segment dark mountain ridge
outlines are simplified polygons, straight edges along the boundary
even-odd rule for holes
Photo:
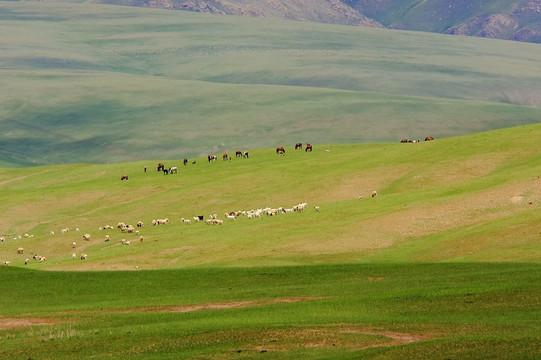
[[[459,0],[455,1],[443,0],[273,0],[105,0],[95,0],[90,2],[121,5],[201,12],[230,15],[247,16],[275,17],[294,20],[365,26],[383,27],[393,29],[420,31],[520,41],[526,42],[541,43],[541,0],[521,0],[517,1],[507,0]]]

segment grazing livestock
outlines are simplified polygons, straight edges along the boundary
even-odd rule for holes
[[[72,248],[76,248],[76,242],[72,242]]]
[[[174,166],[170,168],[169,169],[169,173],[173,174],[174,173],[178,173],[178,167]]]
[[[425,141],[429,141],[434,140],[434,138],[429,136],[425,138]]]
[[[19,254],[23,254],[24,252],[24,248],[20,247],[17,249],[17,253]]]
[[[89,234],[85,234],[84,233],[83,238],[85,241],[90,241],[91,239],[91,235]]]
[[[76,259],[77,255],[75,252],[73,253],[72,254],[72,259]]]
[[[186,159],[185,157],[183,160],[183,165],[187,165],[188,161],[187,157]]]
[[[3,237],[0,237],[0,242],[4,242],[5,241],[5,237],[1,236]]]
[[[169,173],[169,169],[165,169],[164,167],[163,172],[163,174],[166,175],[170,174]]]
[[[227,153],[223,153],[222,156],[222,160],[227,160],[228,158],[228,154]]]
[[[314,206],[315,211],[318,212],[320,211],[320,207],[318,206]]]
[[[62,234],[65,234],[69,232],[69,228],[62,228],[61,231]]]
[[[217,160],[217,156],[215,155],[208,155],[208,162],[216,161]]]
[[[302,149],[302,143],[296,143],[295,146],[295,150],[300,149]]]
[[[138,226],[136,227],[143,227],[144,225],[145,224],[141,221],[138,221],[136,225]]]
[[[236,151],[235,155],[237,156],[235,157],[242,157],[243,155],[241,151]]]
[[[84,254],[81,254],[80,259],[82,260],[86,260],[88,256],[86,253],[82,253]]]
[[[307,143],[305,148],[305,152],[309,152],[308,151],[312,152],[312,145],[309,143]]]
[[[123,174],[121,177],[121,181],[124,180],[128,180],[128,175],[127,174]]]
[[[140,242],[143,242],[144,241],[144,237],[142,236],[140,236],[139,239]]]
[[[28,264],[30,260],[27,258],[26,258],[24,262],[25,266],[26,265]]]
[[[157,171],[158,171],[162,170],[162,172],[165,168],[164,164],[160,163],[157,165]]]
[[[247,151],[246,150],[243,154],[243,158],[249,158],[249,152]]]
[[[109,235],[105,235],[105,242],[109,242],[110,240],[110,239]]]
[[[10,261],[5,261],[4,264],[8,266],[10,265]]]
[[[377,196],[377,192],[374,190],[373,192],[372,190],[371,197],[373,198]]]
[[[285,148],[281,146],[276,148],[276,153],[281,155],[285,154]]]
[[[400,142],[403,143],[408,143],[408,139],[404,138],[403,139],[402,138]]]

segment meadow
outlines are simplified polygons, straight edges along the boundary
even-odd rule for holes
[[[248,149],[251,157],[208,162],[206,158],[191,158],[185,167],[179,158],[130,163],[57,165],[0,169],[0,188],[2,192],[0,260],[11,264],[0,268],[5,295],[0,313],[0,356],[12,359],[136,358],[147,359],[251,359],[255,358],[366,359],[534,359],[540,357],[541,249],[539,245],[541,156],[537,141],[541,133],[541,125],[529,125],[419,143],[315,144],[313,153],[293,149],[293,144],[285,144],[286,154],[279,157],[273,148]],[[250,219],[245,216],[227,221],[225,212],[268,207],[290,207],[301,202],[309,203],[304,211]],[[117,229],[99,230],[105,225],[144,222],[139,234],[126,234]],[[225,224],[183,223],[180,219],[216,213]],[[180,167],[178,174],[163,175],[154,168],[158,162]],[[168,217],[168,225],[151,226],[151,219]],[[88,254],[88,260],[72,259],[73,252]],[[31,260],[34,253],[47,257],[46,261]],[[92,235],[90,242],[82,239],[84,232]],[[121,174],[129,174],[129,181],[120,181]],[[122,245],[121,239],[131,240],[131,246]],[[67,226],[71,230],[64,235],[59,231]],[[25,254],[17,254],[17,247],[24,247]]]
[[[0,33],[9,35],[1,38],[0,69],[0,166],[24,166],[69,163],[113,163],[161,158],[201,157],[210,153],[275,146],[278,141],[293,143],[298,141],[326,144],[394,142],[403,138],[422,139],[426,136],[447,137],[538,122],[541,117],[541,74],[539,70],[541,51],[538,45],[494,40],[282,20],[270,18],[244,18],[162,10],[88,4],[45,2],[1,2],[0,7]]]

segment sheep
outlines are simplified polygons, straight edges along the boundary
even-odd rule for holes
[[[26,258],[24,262],[25,266],[26,265],[28,264],[30,260],[27,258]]]
[[[140,242],[143,242],[144,240],[143,236],[140,236],[139,239]]]
[[[5,241],[5,237],[1,236],[3,237],[0,237],[0,242],[4,242]]]
[[[225,213],[226,218],[230,220],[236,220],[236,219],[235,215],[231,214]]]
[[[82,260],[86,260],[88,256],[86,253],[82,253],[84,254],[81,254],[80,259]]]
[[[46,259],[46,257],[42,256],[38,256],[38,260],[40,263],[45,261]]]
[[[69,228],[62,228],[61,231],[62,234],[65,234],[69,232]]]
[[[126,226],[126,224],[122,222],[120,222],[117,224],[117,228],[121,229]]]
[[[129,241],[124,241],[123,244],[125,245],[129,245],[132,243]]]
[[[72,248],[76,248],[76,242],[72,242]]]
[[[18,255],[19,254],[23,254],[24,252],[24,248],[23,247],[19,247],[17,250]]]
[[[184,223],[191,224],[191,220],[189,219],[181,218],[181,222]]]
[[[91,235],[87,233],[83,235],[83,239],[86,241],[90,241],[91,239]]]
[[[195,222],[199,222],[201,219],[200,220],[199,216],[194,216],[193,219]]]
[[[320,211],[320,207],[318,206],[314,206],[315,211],[318,212]]]
[[[110,240],[110,239],[109,235],[105,235],[105,242],[109,242]]]
[[[77,258],[77,254],[75,253],[76,252],[72,253],[72,259],[76,259]]]
[[[374,190],[373,192],[372,190],[371,197],[373,198],[377,196],[377,192]]]
[[[40,255],[35,254],[35,256],[34,254],[32,258],[35,260],[37,260],[39,256]]]
[[[4,264],[8,266],[10,265],[10,261],[5,261]]]
[[[25,233],[24,236],[26,238],[31,238],[32,236],[27,233]]]
[[[75,231],[78,232],[81,230],[78,228],[76,228]]]
[[[138,221],[136,225],[138,227],[143,227],[144,225],[145,224],[141,221]]]
[[[152,225],[154,226],[158,225],[158,224],[157,220],[153,219],[152,221]]]

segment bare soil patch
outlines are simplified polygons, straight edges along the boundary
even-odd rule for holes
[[[56,321],[51,319],[37,318],[10,318],[0,317],[0,330],[3,330],[20,328],[39,325],[50,325],[56,323]]]

